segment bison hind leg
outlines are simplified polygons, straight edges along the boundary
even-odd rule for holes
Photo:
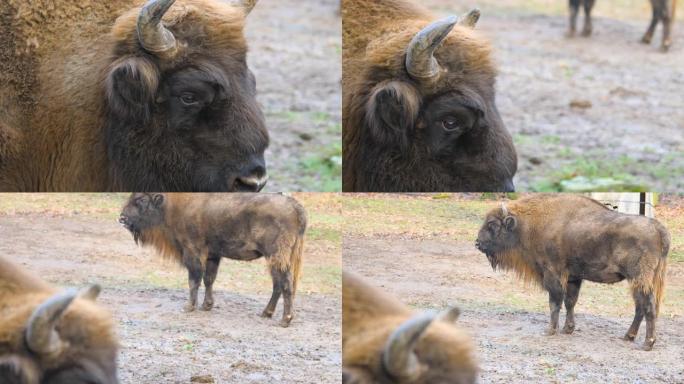
[[[282,277],[282,272],[275,267],[276,266],[272,266],[270,271],[272,279],[272,295],[266,307],[262,312],[261,316],[265,318],[271,318],[276,308],[278,302],[282,293],[281,283]]]

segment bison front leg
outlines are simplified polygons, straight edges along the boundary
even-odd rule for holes
[[[591,14],[593,7],[595,3],[595,0],[584,0],[584,8],[585,16],[584,25],[582,33],[582,36],[587,37],[591,35],[593,30],[593,24]]]
[[[184,312],[191,312],[195,310],[197,305],[198,292],[203,276],[203,269],[199,258],[187,257],[184,256],[184,263],[188,271],[189,293],[189,299],[184,308]]]
[[[566,34],[567,37],[574,37],[576,33],[577,16],[578,16],[580,5],[580,0],[569,0],[570,15],[569,22],[569,26],[568,30]]]
[[[559,279],[548,273],[544,275],[543,281],[543,285],[549,294],[550,318],[550,323],[548,328],[545,332],[545,335],[553,335],[557,333],[559,318],[559,314],[564,298],[564,291],[561,283]]]
[[[578,280],[576,281],[568,281],[566,289],[565,297],[564,301],[566,310],[566,318],[564,327],[562,332],[566,334],[572,334],[575,328],[574,307],[577,302],[580,289],[581,288],[582,280]]]
[[[266,307],[262,312],[261,316],[267,318],[271,318],[274,312],[282,292],[281,284],[282,276],[282,272],[275,267],[271,267],[272,287],[272,295]]]
[[[217,275],[218,270],[221,259],[220,258],[212,258],[208,259],[204,275],[205,295],[201,310],[208,311],[212,309],[214,305],[213,288],[213,284]]]

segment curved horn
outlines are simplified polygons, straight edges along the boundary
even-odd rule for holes
[[[234,3],[237,6],[244,8],[245,12],[245,16],[249,15],[249,14],[256,5],[258,1],[259,0],[235,0]]]
[[[101,286],[98,284],[93,284],[80,290],[78,296],[80,298],[92,301],[96,301],[97,298],[101,292]]]
[[[451,16],[444,19],[434,22],[422,30],[414,36],[407,49],[406,64],[407,70],[411,77],[420,80],[434,79],[439,75],[441,68],[438,62],[434,56],[434,53],[458,21],[458,17]]]
[[[508,211],[505,203],[502,202],[501,205],[501,209],[504,217],[508,216]]]
[[[460,309],[457,307],[453,307],[440,312],[437,316],[437,320],[438,320],[451,323],[455,322],[459,317],[461,313]]]
[[[418,360],[414,351],[415,346],[420,337],[434,320],[436,315],[433,313],[423,313],[412,318],[406,321],[392,333],[384,349],[382,359],[382,363],[387,373],[396,378],[408,380],[412,380],[418,378],[423,370]]]
[[[480,10],[476,8],[477,9],[474,9],[469,12],[458,21],[458,25],[463,26],[469,27],[470,28],[474,28],[479,19],[481,15]]]
[[[78,290],[71,289],[64,292],[54,295],[38,307],[32,314],[28,321],[26,333],[26,341],[29,348],[32,352],[43,355],[48,355],[60,352],[63,348],[64,344],[59,335],[55,329],[56,322],[60,319],[64,312],[78,295]]]
[[[166,54],[172,56],[177,48],[176,40],[172,32],[167,29],[160,20],[176,0],[150,0],[142,8],[139,15],[137,25],[137,32],[139,41],[143,48],[147,51],[154,54]]]

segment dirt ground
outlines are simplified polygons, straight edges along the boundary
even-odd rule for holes
[[[464,211],[458,207],[461,202],[432,204],[433,210],[406,200],[392,202],[398,211],[382,213],[385,209],[371,201],[353,205],[353,219],[347,221],[346,228],[355,228],[360,221],[361,229],[353,231],[343,239],[343,260],[346,270],[355,271],[416,309],[442,309],[457,304],[463,311],[458,323],[473,337],[481,369],[480,383],[684,383],[684,263],[671,261],[668,266],[666,296],[656,328],[658,339],[652,352],[637,349],[644,337],[645,323],[641,328],[636,344],[620,340],[631,323],[634,309],[627,283],[611,285],[584,283],[576,308],[576,331],[571,335],[544,336],[543,332],[548,324],[548,295],[533,287],[526,287],[511,274],[492,271],[484,255],[473,247],[478,228],[463,222],[475,223],[484,211],[496,203],[488,203],[481,209]],[[561,327],[566,313],[561,311]],[[444,211],[441,205],[451,205]],[[671,231],[678,236],[681,231]]]
[[[660,27],[651,46],[640,44],[639,40],[646,29],[650,18],[649,1],[606,0],[597,2],[593,37],[568,39],[564,37],[567,26],[567,0],[485,0],[471,1],[427,0],[421,2],[441,15],[466,12],[472,6],[480,7],[483,14],[476,28],[493,42],[495,57],[500,66],[497,99],[502,118],[513,135],[519,154],[519,169],[515,182],[518,190],[596,190],[641,189],[663,191],[676,191],[684,188],[684,178],[669,176],[684,172],[684,39],[683,4],[679,5],[678,20],[674,25],[673,46],[669,53],[663,54],[658,49],[661,38]]]
[[[260,0],[249,17],[246,32],[250,50],[248,62],[257,80],[258,101],[262,104],[271,138],[271,146],[265,154],[270,177],[266,190],[271,191],[341,191],[340,171],[341,139],[341,21],[337,12],[338,0]]]
[[[336,213],[333,199],[306,197],[304,203],[311,214],[310,237],[306,241],[303,277],[295,302],[295,318],[288,329],[278,325],[282,309],[282,299],[272,320],[258,317],[270,297],[270,279],[264,262],[245,263],[223,260],[215,286],[216,305],[211,312],[199,311],[184,314],[182,307],[187,297],[187,273],[184,269],[161,261],[152,250],[137,248],[128,232],[116,222],[120,196],[114,196],[116,203],[84,212],[77,207],[57,210],[54,202],[44,209],[35,204],[12,211],[6,209],[7,204],[0,202],[0,254],[22,265],[52,283],[67,287],[98,283],[104,288],[98,302],[114,314],[122,346],[119,362],[121,384],[191,383],[191,378],[198,376],[211,377],[214,383],[338,383],[341,374],[340,295],[340,274],[341,266],[339,244],[320,234],[326,227],[327,214],[315,206],[326,204],[331,215]],[[203,297],[203,287],[200,291],[200,301]]]

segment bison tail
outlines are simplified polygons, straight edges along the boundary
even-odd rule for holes
[[[653,291],[655,298],[656,316],[658,316],[661,303],[663,299],[664,295],[665,278],[666,270],[667,259],[663,257],[658,259],[653,282]]]
[[[293,282],[293,297],[297,290],[298,282],[300,278],[301,272],[302,259],[304,240],[304,235],[302,234],[297,236],[294,244],[290,262],[291,262],[291,267]]]

